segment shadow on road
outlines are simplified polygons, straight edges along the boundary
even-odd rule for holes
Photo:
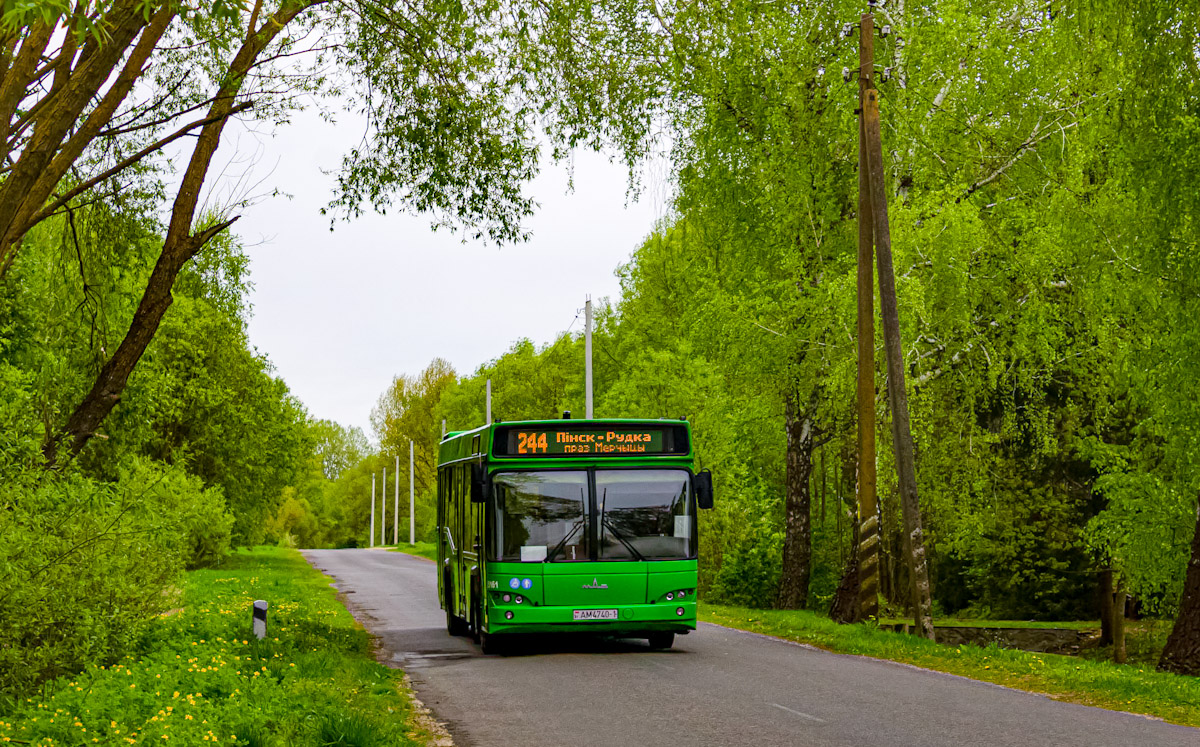
[[[577,634],[536,634],[514,635],[502,655],[508,657],[533,656],[560,654],[594,654],[599,655],[656,653],[661,654],[681,654],[686,652],[675,650],[660,650],[650,649],[646,641],[642,639],[615,638],[610,636]],[[477,652],[479,646],[474,646]]]

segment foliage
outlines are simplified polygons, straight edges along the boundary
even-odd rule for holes
[[[218,488],[205,489],[199,480],[176,468],[167,468],[140,460],[131,460],[122,467],[122,478],[113,485],[76,475],[45,473],[10,477],[0,503],[0,628],[0,693],[10,697],[46,680],[89,666],[113,663],[132,647],[151,620],[174,604],[174,583],[183,567],[197,567],[218,561],[228,552],[230,519]]]
[[[369,637],[337,600],[325,577],[310,567],[295,551],[259,549],[239,552],[220,569],[190,572],[183,585],[183,608],[148,624],[136,650],[110,666],[93,664],[80,673],[50,681],[39,696],[0,707],[5,725],[0,727],[0,738],[33,742],[48,739],[64,744],[137,740],[201,744],[210,740],[242,744],[326,745],[407,745],[425,742],[412,720],[413,710],[397,673],[373,661]],[[254,599],[269,601],[269,637],[259,642],[251,636],[250,613]]]
[[[758,526],[751,528],[732,551],[724,556],[712,588],[706,598],[718,603],[757,608],[768,608],[773,606],[777,594],[780,572],[778,560],[781,552],[782,533],[773,529],[770,522],[761,522]]]
[[[882,83],[887,178],[922,499],[938,602],[945,610],[974,609],[1002,617],[1094,617],[1098,572],[1115,567],[1146,610],[1171,615],[1178,602],[1195,503],[1194,413],[1169,392],[1187,391],[1195,377],[1195,295],[1186,247],[1192,243],[1194,195],[1178,186],[1194,168],[1193,84],[1178,79],[1168,104],[1121,59],[1130,54],[1168,81],[1188,74],[1195,61],[1178,11],[1148,0],[1126,16],[1098,10],[1045,14],[1014,3],[968,1],[938,7],[885,7],[878,12],[898,33],[877,44],[878,61],[896,72]],[[623,296],[600,311],[595,343],[597,413],[601,416],[687,415],[694,423],[700,461],[716,473],[721,508],[702,517],[702,590],[718,594],[770,582],[770,539],[782,531],[784,403],[797,403],[825,439],[811,490],[836,507],[814,522],[813,603],[829,598],[851,537],[841,506],[854,504],[854,416],[855,93],[832,72],[854,64],[854,46],[837,32],[860,9],[847,3],[758,4],[666,3],[653,6],[656,22],[629,36],[629,48],[648,49],[665,127],[671,134],[676,213],[619,268]],[[447,389],[438,407],[454,429],[482,424],[483,382],[492,379],[497,417],[553,417],[582,403],[579,337],[565,335],[541,348],[525,340]],[[879,414],[884,594],[892,604],[907,604],[907,579],[885,412]]]
[[[327,480],[337,480],[346,469],[362,460],[369,452],[369,444],[361,429],[354,427],[346,428],[331,420],[310,420],[309,426],[314,443],[314,452],[321,462],[322,473]]]

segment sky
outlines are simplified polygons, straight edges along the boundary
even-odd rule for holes
[[[469,373],[524,337],[543,345],[565,330],[582,331],[584,299],[620,298],[615,271],[667,213],[667,180],[652,167],[642,176],[643,187],[637,200],[627,199],[627,169],[600,154],[580,151],[573,159],[573,191],[569,191],[568,165],[543,164],[543,171],[526,189],[541,206],[526,224],[534,234],[528,243],[500,247],[480,242],[463,243],[461,234],[431,230],[428,218],[399,212],[383,216],[372,214],[334,225],[318,211],[331,200],[335,170],[343,153],[360,142],[363,129],[347,116],[334,125],[308,110],[271,133],[251,131],[239,122],[227,129],[208,189],[212,205],[248,196],[262,198],[242,210],[233,230],[243,241],[251,261],[251,344],[266,356],[312,416],[360,427],[374,440],[369,421],[371,408],[397,375],[418,373],[435,357],[445,358],[461,373]]]

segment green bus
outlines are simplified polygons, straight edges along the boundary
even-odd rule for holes
[[[652,648],[670,648],[676,635],[696,628],[697,554],[697,508],[712,508],[712,475],[706,470],[695,474],[689,423],[681,420],[570,420],[566,414],[563,420],[505,422],[445,435],[440,445],[438,471],[438,589],[450,634],[475,636],[486,654],[498,651],[513,634],[581,632],[647,639]]]

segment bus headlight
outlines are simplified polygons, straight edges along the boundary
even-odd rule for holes
[[[520,595],[516,595],[515,600],[516,603],[519,604],[523,603],[523,597]]]
[[[666,600],[668,601],[672,601],[675,597],[674,593],[670,592],[669,591],[666,595]]]
[[[677,607],[676,612],[677,616],[683,616],[685,613],[685,609],[682,607]]]
[[[513,619],[514,615],[514,614],[511,610],[505,612],[505,618],[509,620]]]
[[[507,603],[512,601],[512,597],[511,595],[506,593],[502,596],[503,602]]]

